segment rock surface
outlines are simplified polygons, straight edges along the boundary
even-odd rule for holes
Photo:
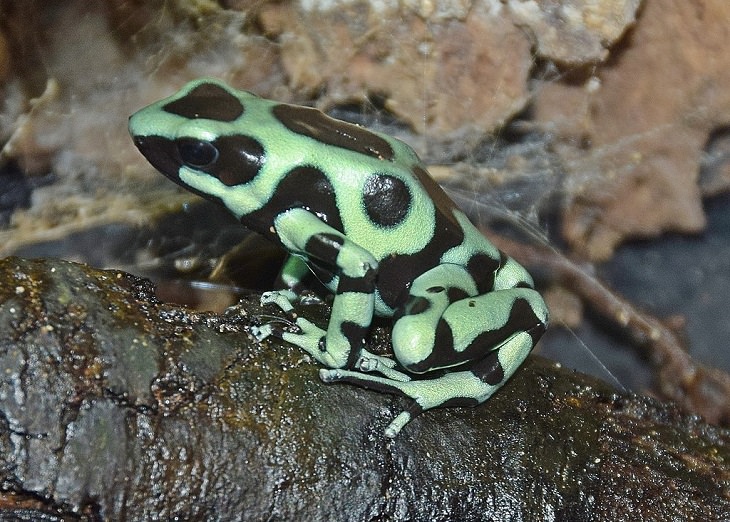
[[[102,271],[67,262],[6,258],[0,262],[0,465],[4,495],[0,514],[105,520],[194,519],[203,520],[446,520],[543,519],[552,516],[565,520],[677,520],[726,518],[730,510],[730,434],[646,398],[617,394],[605,386],[534,356],[494,399],[479,408],[431,411],[412,422],[394,441],[381,433],[403,400],[348,386],[326,386],[316,378],[316,367],[294,348],[253,342],[246,328],[272,310],[261,310],[253,297],[220,316],[195,313],[156,301],[149,282],[117,271]],[[303,312],[321,320],[322,308],[312,304]]]

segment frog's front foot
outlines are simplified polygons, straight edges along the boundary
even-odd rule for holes
[[[264,292],[261,297],[260,303],[262,307],[270,304],[274,304],[279,307],[283,311],[289,313],[293,311],[293,306],[292,302],[296,302],[298,298],[294,292],[290,290],[276,290],[274,291]]]
[[[319,352],[322,352],[321,344],[326,332],[307,319],[299,317],[292,322],[287,322],[291,328],[286,329],[277,325],[276,321],[257,326],[251,327],[251,332],[256,339],[260,342],[271,336],[281,339],[303,349],[320,362]]]
[[[295,311],[292,303],[298,301],[298,297],[292,290],[277,290],[263,293],[260,300],[261,307],[271,304],[275,305],[285,313],[286,317],[269,322],[260,326],[253,326],[250,331],[256,340],[260,342],[271,336],[283,339],[285,330],[277,324],[282,323],[291,326],[297,326],[300,333],[302,329],[298,323],[299,319]]]
[[[272,335],[273,335],[274,331],[273,326],[269,323],[258,326],[253,326],[249,329],[251,333],[257,342],[261,342]]]

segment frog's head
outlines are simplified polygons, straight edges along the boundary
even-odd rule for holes
[[[189,83],[174,95],[146,107],[132,115],[129,120],[129,130],[138,149],[154,167],[173,181],[202,196],[214,199],[221,199],[216,187],[240,185],[252,179],[264,164],[264,147],[255,139],[237,132],[237,122],[245,112],[245,99],[249,97],[256,98],[253,94],[233,90],[218,80],[204,78]]]

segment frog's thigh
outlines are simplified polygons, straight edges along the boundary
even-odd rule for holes
[[[412,295],[393,327],[393,347],[396,358],[409,372],[420,373],[481,360],[487,357],[490,352],[497,351],[500,359],[507,366],[502,368],[505,378],[512,374],[523,360],[544,330],[547,319],[542,299],[536,291],[528,288],[515,288],[496,291],[481,295],[460,295],[453,286],[442,285],[429,285],[432,294]],[[448,268],[452,275],[459,274],[461,267]],[[510,342],[513,338],[522,333],[521,341]],[[433,288],[444,288],[444,292],[433,292]],[[421,291],[414,282],[412,290]],[[466,289],[465,285],[456,288]]]
[[[437,327],[444,313],[453,302],[477,293],[476,285],[464,266],[445,264],[435,267],[416,278],[410,288],[407,300],[395,313],[391,338],[395,357],[402,366],[412,371],[416,367],[416,372],[420,373],[418,365],[432,354],[434,346],[439,344]]]
[[[442,340],[446,343],[451,342],[454,357],[460,361],[474,361],[484,359],[488,352],[496,351],[507,378],[516,370],[545,331],[547,322],[547,313],[542,297],[535,290],[527,288],[514,288],[496,291],[453,303],[445,312],[439,325]]]

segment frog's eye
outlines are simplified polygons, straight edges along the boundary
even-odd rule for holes
[[[179,138],[176,143],[181,159],[187,164],[194,167],[205,167],[210,165],[218,159],[219,155],[219,151],[214,145],[209,142],[191,138]]]

